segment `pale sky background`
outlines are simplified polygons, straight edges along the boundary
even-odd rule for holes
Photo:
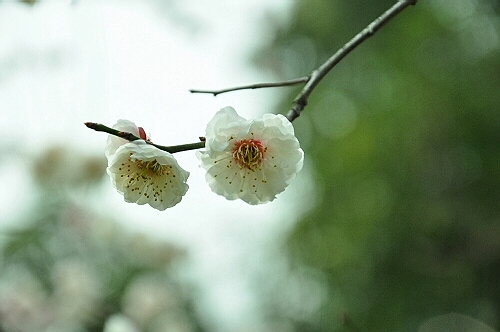
[[[104,153],[106,135],[89,130],[82,124],[87,121],[98,122],[111,126],[120,118],[128,119],[145,128],[155,143],[169,145],[194,142],[203,135],[206,124],[220,108],[230,105],[246,118],[272,111],[279,92],[275,90],[252,90],[229,93],[218,96],[191,94],[187,91],[192,88],[216,89],[273,80],[249,65],[250,53],[269,38],[270,22],[266,20],[271,12],[275,20],[288,21],[292,0],[267,0],[171,1],[172,7],[162,5],[163,1],[80,1],[70,6],[70,1],[48,1],[32,6],[11,2],[0,2],[0,134],[4,155],[0,168],[0,180],[4,187],[0,194],[0,225],[7,225],[18,217],[32,198],[31,179],[26,178],[29,162],[21,162],[37,155],[50,146],[64,144],[76,151]],[[90,203],[94,210],[124,221],[123,227],[165,238],[188,248],[193,264],[192,277],[202,285],[203,295],[200,305],[218,330],[237,331],[240,327],[258,323],[261,316],[256,307],[257,300],[247,284],[248,269],[274,266],[263,273],[284,273],[288,267],[276,250],[284,236],[312,200],[311,181],[306,167],[292,184],[274,202],[253,207],[239,201],[228,201],[212,193],[204,180],[204,171],[199,167],[193,151],[176,154],[180,165],[191,173],[188,182],[190,189],[179,205],[162,212],[143,206],[125,203],[108,182]]]

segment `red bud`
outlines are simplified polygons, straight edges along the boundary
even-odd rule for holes
[[[138,127],[139,133],[139,137],[144,140],[146,140],[146,134],[143,128],[142,127]]]

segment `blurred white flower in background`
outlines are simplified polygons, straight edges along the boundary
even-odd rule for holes
[[[106,322],[104,326],[103,332],[139,332],[139,329],[133,320],[126,316],[122,314],[115,314],[110,316]]]
[[[143,274],[131,282],[126,289],[122,299],[122,307],[124,314],[133,319],[137,323],[139,327],[146,328],[148,324],[155,320],[158,317],[166,313],[179,310],[181,306],[182,302],[176,292],[172,287],[161,275],[149,274]]]
[[[54,288],[52,299],[57,309],[57,316],[59,320],[69,322],[79,322],[88,321],[91,317],[95,317],[102,310],[101,295],[103,291],[102,276],[92,269],[91,265],[75,258],[57,262],[52,272],[52,276]]]
[[[190,174],[179,166],[175,158],[170,153],[158,149],[142,140],[137,140],[120,146],[112,156],[108,157],[108,166],[107,171],[112,180],[114,186],[119,193],[123,195],[126,202],[135,203],[140,205],[147,204],[156,209],[162,211],[179,203],[188,189],[186,182]]]
[[[18,264],[7,269],[3,269],[3,277],[0,284],[0,313],[2,330],[9,331],[36,331],[42,326],[46,326],[55,316],[51,307],[47,305],[48,303],[49,294],[43,288],[43,286],[32,273],[20,264]]]
[[[207,170],[206,179],[213,192],[232,200],[239,198],[250,204],[266,203],[275,199],[276,195],[284,190],[302,168],[303,164],[303,152],[297,139],[294,135],[294,127],[283,115],[265,114],[261,118],[248,120],[240,117],[232,107],[225,107],[215,114],[212,120],[208,123],[206,131],[206,151],[196,152],[202,167]]]

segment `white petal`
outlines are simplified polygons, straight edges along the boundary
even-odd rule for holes
[[[107,144],[105,152],[106,157],[108,158],[115,153],[118,148],[122,145],[128,143],[129,141],[118,137],[113,135],[109,135],[107,140]],[[112,128],[120,131],[129,132],[134,135],[139,137],[139,130],[137,126],[133,122],[123,119],[119,119],[116,124],[112,126]],[[108,161],[109,163],[109,158]]]
[[[264,124],[266,127],[273,126],[278,128],[281,130],[283,134],[289,134],[294,135],[294,129],[292,124],[287,118],[280,114],[264,114],[263,117]]]
[[[206,147],[207,152],[209,153],[213,150],[218,151],[222,151],[226,149],[230,138],[248,129],[250,123],[246,120],[238,115],[234,109],[228,106],[218,111],[207,125],[205,137],[207,142]]]
[[[245,121],[245,119],[239,116],[236,112],[232,107],[229,106],[222,109],[215,114],[211,121],[207,124],[206,133],[206,138],[209,139],[214,137],[219,134],[219,129],[227,127],[232,123]]]

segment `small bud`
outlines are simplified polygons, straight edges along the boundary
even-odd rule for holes
[[[138,127],[139,133],[139,137],[144,140],[147,140],[147,137],[145,132],[143,128],[144,127]]]

